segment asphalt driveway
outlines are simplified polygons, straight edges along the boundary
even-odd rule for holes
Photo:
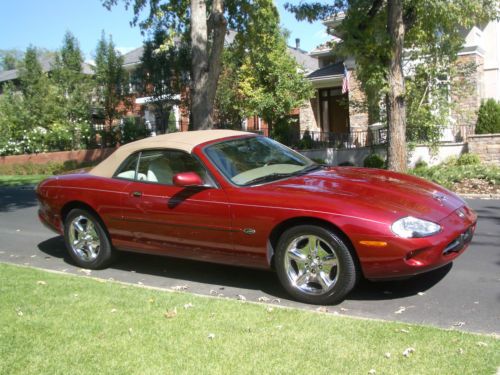
[[[500,334],[500,200],[469,200],[470,205],[479,215],[478,229],[469,250],[450,266],[404,281],[385,282],[375,283],[364,281],[341,304],[325,307],[329,312],[339,314],[433,325],[448,328],[479,332]],[[0,188],[0,262],[12,263],[77,274],[169,289],[173,288],[204,295],[216,295],[220,298],[244,298],[255,301],[263,300],[269,303],[312,309],[319,308],[290,300],[279,284],[277,277],[273,272],[262,271],[154,256],[125,253],[113,267],[105,270],[89,272],[73,266],[65,251],[63,239],[41,226],[37,218],[37,204],[33,190],[29,188]]]

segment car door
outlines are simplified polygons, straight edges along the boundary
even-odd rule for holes
[[[163,150],[146,150],[130,157],[130,163],[124,162],[125,170],[118,171],[117,178],[130,178],[131,182],[126,188],[123,197],[122,227],[128,234],[125,246],[131,250],[135,250],[219,262],[231,255],[233,246],[230,210],[225,192],[219,188],[199,160],[186,152],[179,150]],[[172,182],[173,175],[182,172],[197,172],[202,178],[206,186],[192,187],[177,187]]]

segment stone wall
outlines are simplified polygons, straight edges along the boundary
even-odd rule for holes
[[[45,153],[4,156],[0,157],[0,165],[27,164],[25,163],[40,164],[46,164],[50,162],[57,162],[76,161],[77,163],[88,162],[97,162],[104,159],[115,151],[115,148],[101,148],[103,149],[82,150],[66,151]]]
[[[469,136],[468,141],[468,152],[476,154],[480,157],[482,161],[489,164],[493,164],[500,165],[500,134],[486,134],[482,135],[473,135]]]
[[[454,107],[452,110],[452,116],[458,126],[464,125],[475,126],[477,119],[477,112],[481,103],[483,78],[483,72],[484,58],[477,54],[468,54],[459,56],[456,63],[456,69],[462,73],[470,69],[472,70],[471,74],[460,74],[452,79],[451,93],[451,97]]]
[[[357,77],[355,70],[350,70],[349,89],[349,115],[350,127],[351,131],[368,130],[369,119],[366,96],[361,88],[361,84]]]

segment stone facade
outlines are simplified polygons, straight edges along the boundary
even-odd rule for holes
[[[468,141],[468,152],[473,153],[478,155],[484,163],[500,165],[500,134],[486,134],[482,135],[475,135],[469,136]]]
[[[318,107],[318,92],[316,89],[315,96],[308,101],[301,107],[300,106],[299,117],[300,131],[303,132],[307,130],[312,131],[321,131],[319,119],[319,115],[317,107]]]
[[[477,119],[477,113],[481,103],[483,78],[483,71],[484,60],[482,56],[476,53],[462,55],[457,58],[456,67],[459,71],[467,71],[468,67],[473,70],[470,74],[460,74],[452,79],[451,95],[451,99],[454,104],[452,111],[452,117],[458,126],[475,126]]]
[[[366,130],[368,129],[369,121],[368,111],[367,107],[366,94],[362,91],[360,82],[357,78],[356,72],[353,70],[350,71],[349,88],[349,114],[350,128],[351,132]]]

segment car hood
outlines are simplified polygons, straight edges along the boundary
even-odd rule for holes
[[[378,169],[339,167],[329,167],[318,171],[276,182],[271,185],[273,189],[290,191],[314,193],[314,197],[323,200],[334,200],[334,203],[356,208],[357,207],[387,213],[393,218],[411,216],[438,222],[465,203],[459,197],[440,186],[417,177]]]

